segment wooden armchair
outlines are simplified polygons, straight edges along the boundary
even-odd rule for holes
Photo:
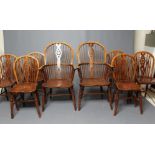
[[[45,58],[43,53],[39,52],[32,52],[28,54],[31,56],[32,56],[38,60],[39,64],[39,68],[41,68],[44,64],[45,66]],[[43,81],[43,76],[41,71],[39,71],[38,80],[38,82]]]
[[[31,93],[34,94],[36,108],[38,113],[38,116],[41,117],[41,114],[39,108],[39,104],[38,106],[39,99],[37,91],[37,82],[39,69],[39,65],[38,60],[31,56],[24,56],[17,58],[17,59],[14,64],[14,73],[17,84],[10,90],[11,96],[10,102],[11,112],[11,118],[14,118],[14,105],[16,105],[16,109],[19,110],[19,109],[16,98],[18,95],[22,93],[25,94]],[[22,102],[34,102],[34,100],[22,100]]]
[[[1,91],[0,95],[3,95],[1,96],[5,95],[7,100],[9,100],[8,95],[8,91],[7,89],[11,87],[15,84],[15,79],[13,71],[13,64],[17,57],[15,55],[7,54],[3,54],[5,55],[1,55],[0,58],[0,85]]]
[[[125,53],[124,52],[120,50],[114,50],[112,51],[107,53],[106,62],[106,63],[111,65],[112,59],[117,55]]]
[[[46,65],[41,68],[43,69],[41,69],[44,75],[44,82],[42,85],[43,92],[42,107],[42,111],[44,111],[44,107],[46,102],[46,95],[47,97],[46,89],[49,88],[50,90],[50,96],[54,96],[71,95],[72,97],[73,102],[74,110],[76,110],[76,103],[75,96],[73,88],[74,66],[73,68],[74,52],[71,46],[63,42],[57,42],[55,43],[49,43],[45,49],[44,52]],[[66,88],[69,90],[69,94],[52,94],[52,89],[54,89],[55,88],[62,88],[60,89]]]
[[[113,76],[115,83],[115,97],[114,99],[115,103],[114,116],[116,115],[118,111],[118,107],[119,97],[121,92],[126,92],[130,94],[131,95],[128,95],[127,99],[131,99],[134,98],[135,104],[139,103],[140,111],[141,115],[143,112],[142,103],[142,99],[140,86],[136,81],[136,70],[137,66],[135,60],[133,56],[126,54],[122,54],[114,57],[112,61],[112,65],[114,68],[113,72]],[[132,94],[133,93],[135,94]]]
[[[90,94],[104,94],[102,86],[103,87],[104,86],[108,88],[107,92],[108,94],[108,98],[111,110],[112,108],[112,103],[111,84],[109,79],[110,79],[112,73],[111,70],[111,66],[107,64],[105,64],[106,60],[106,51],[104,46],[97,42],[86,42],[79,45],[77,53],[78,66],[78,70],[80,81],[80,85],[79,83],[80,88],[79,91],[78,106],[78,110],[82,109],[81,108],[81,100],[84,94],[88,94],[90,93],[84,93],[84,88],[87,87],[100,87],[101,92],[95,92]]]
[[[143,84],[146,85],[146,89],[144,90],[145,94],[145,98],[147,93],[148,87],[148,85],[151,84],[155,84],[154,71],[155,73],[155,60],[154,56],[150,53],[146,51],[138,51],[140,52],[136,52],[134,56],[135,60],[137,64],[137,73],[136,77],[137,81],[139,84]]]

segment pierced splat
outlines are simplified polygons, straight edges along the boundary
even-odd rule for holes
[[[89,48],[88,54],[90,61],[89,60],[90,66],[90,75],[92,79],[94,76],[94,54],[93,43],[91,43],[89,44],[90,50]]]
[[[150,53],[146,51],[142,51],[135,53],[135,59],[138,67],[137,68],[137,76],[140,78],[153,78],[154,72],[154,56]]]
[[[45,60],[46,64],[57,64],[58,68],[60,68],[60,64],[73,64],[74,58],[74,52],[71,46],[64,42],[53,42],[55,43],[50,43],[46,46],[44,50]]]

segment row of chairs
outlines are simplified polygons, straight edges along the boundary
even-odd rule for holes
[[[81,101],[84,95],[89,93],[84,93],[84,87],[100,87],[100,92],[95,92],[92,94],[101,94],[106,93],[108,97],[108,101],[111,109],[113,109],[113,100],[114,102],[114,115],[116,115],[118,111],[118,104],[121,92],[127,92],[127,101],[130,101],[133,97],[135,106],[139,105],[141,114],[143,112],[141,91],[141,84],[146,84],[145,96],[147,91],[149,84],[155,84],[155,79],[153,78],[154,72],[154,57],[151,53],[144,51],[137,52],[133,55],[126,54],[125,52],[118,50],[113,51],[107,53],[105,47],[101,44],[97,42],[85,42],[80,44],[77,51],[77,57],[78,65],[74,68],[74,51],[72,47],[66,43],[62,42],[58,42],[54,43],[50,43],[44,48],[44,53],[36,52],[31,53],[27,55],[21,57],[17,57],[14,55],[9,54],[5,54],[0,56],[0,81],[1,95],[6,95],[7,99],[10,99],[11,118],[14,118],[14,105],[18,111],[19,109],[19,102],[32,102],[32,100],[25,100],[24,95],[29,93],[34,96],[36,108],[40,118],[41,116],[39,105],[40,104],[37,86],[41,82],[42,92],[42,111],[44,111],[47,100],[47,96],[71,95],[73,102],[74,110],[76,110],[76,102],[73,84],[74,75],[76,70],[78,71],[80,81],[79,83],[78,106],[78,110],[82,109],[81,108]],[[70,94],[53,94],[51,90],[55,88],[67,88]],[[103,87],[107,87],[107,91],[103,91]]]

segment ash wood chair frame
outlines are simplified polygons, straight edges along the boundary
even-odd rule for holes
[[[38,60],[39,64],[39,68],[40,68],[45,65],[45,59],[44,54],[40,52],[35,51],[28,54],[28,55],[32,56]],[[38,82],[43,81],[43,76],[41,71],[39,71],[38,80]]]
[[[111,110],[112,108],[112,103],[111,84],[108,78],[110,78],[112,73],[111,66],[107,64],[105,64],[106,60],[106,50],[104,46],[97,42],[91,41],[89,42],[85,42],[80,44],[77,51],[78,68],[77,68],[79,75],[80,80],[79,89],[78,106],[78,110],[82,109],[81,108],[81,101],[83,96],[87,94],[95,95],[99,94],[103,94],[107,93],[110,106]],[[84,88],[87,87],[100,87],[100,92],[84,93]],[[104,92],[102,87],[108,87],[107,92]]]
[[[18,103],[20,102],[24,103],[25,102],[34,102],[34,100],[23,100],[17,99],[18,95],[22,94],[20,93],[27,94],[32,93],[34,96],[35,100],[35,104],[37,111],[39,117],[41,117],[41,114],[39,108],[39,100],[38,93],[36,87],[37,89],[37,82],[39,70],[39,63],[37,59],[31,56],[25,55],[27,56],[24,56],[17,58],[15,62],[13,67],[14,69],[14,73],[17,84],[10,90],[10,102],[11,114],[11,118],[14,118],[14,105],[15,105],[18,112],[19,108]]]
[[[134,57],[137,64],[137,76],[136,78],[138,83],[142,85],[146,85],[146,89],[142,91],[145,93],[145,98],[148,90],[148,86],[151,84],[155,84],[154,72],[155,70],[155,59],[153,55],[149,52],[145,51],[139,51],[134,54]]]
[[[107,53],[106,59],[106,63],[110,64],[111,66],[112,59],[117,55],[125,53],[126,52],[124,52],[120,50],[112,50],[112,51]]]
[[[44,109],[47,100],[47,96],[63,96],[70,95],[72,98],[74,109],[76,112],[76,101],[73,86],[73,81],[75,69],[74,69],[73,65],[69,64],[61,64],[61,68],[58,68],[57,64],[48,64],[50,65],[46,65],[41,68],[42,71],[44,76],[44,83],[42,85],[43,96],[42,97],[42,111],[44,111],[45,107]],[[47,92],[47,88],[51,89],[49,90],[56,88],[62,89],[66,89],[67,88],[69,92],[69,94],[58,94],[46,93]]]
[[[15,83],[15,79],[13,71],[13,64],[17,58],[15,55],[9,54],[4,54],[0,56],[0,85],[1,91],[0,95],[2,96],[6,96],[6,99],[9,100],[9,94],[8,89],[10,89]]]
[[[128,96],[122,98],[129,100],[134,99],[135,107],[138,103],[140,108],[140,112],[142,115],[143,111],[142,101],[141,90],[140,86],[136,81],[136,73],[137,65],[135,61],[134,57],[128,54],[122,54],[114,57],[112,61],[112,66],[114,67],[113,74],[113,78],[115,82],[115,93],[114,100],[115,104],[114,113],[114,117],[118,112],[118,106],[120,95],[123,92],[127,92],[128,94]]]

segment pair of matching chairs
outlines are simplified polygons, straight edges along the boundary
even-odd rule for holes
[[[119,95],[122,92],[128,92],[128,100],[132,97],[134,97],[135,105],[139,104],[140,108],[140,112],[142,113],[142,100],[141,93],[140,84],[144,84],[148,85],[153,83],[155,81],[152,78],[154,66],[154,57],[152,57],[150,53],[142,51],[143,52],[138,52],[133,56],[125,54],[121,51],[113,51],[107,54],[104,46],[99,43],[95,42],[87,42],[79,45],[77,53],[78,66],[77,69],[79,74],[80,82],[79,87],[78,110],[82,109],[81,108],[81,100],[84,95],[84,87],[93,87],[95,86],[100,87],[101,92],[93,94],[99,94],[106,93],[108,97],[109,104],[111,109],[113,108],[112,104],[113,98],[112,87],[114,83],[115,89],[115,93],[114,100],[115,104],[114,115],[116,115],[118,111],[118,107]],[[75,70],[73,64],[74,57],[74,53],[72,47],[65,43],[50,43],[44,50],[44,55],[37,52],[32,53],[28,56],[18,57],[11,55],[0,56],[1,74],[0,87],[3,88],[7,96],[7,89],[11,88],[10,91],[11,118],[15,117],[14,116],[14,104],[19,111],[19,107],[16,101],[18,101],[18,95],[24,96],[21,94],[29,93],[34,94],[36,109],[40,118],[41,114],[39,108],[39,98],[37,90],[37,83],[42,80],[42,89],[43,93],[42,102],[42,111],[44,111],[45,103],[46,105],[47,95],[58,96],[63,94],[52,94],[52,88],[68,88],[69,94],[64,95],[71,95],[73,102],[74,110],[76,110],[76,103],[74,91],[73,86],[73,82],[74,74]],[[107,87],[107,91],[103,93],[103,87]],[[51,90],[47,93],[47,89]],[[132,94],[135,93],[135,96]]]

